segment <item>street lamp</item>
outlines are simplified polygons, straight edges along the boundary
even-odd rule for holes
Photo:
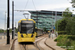
[[[11,1],[7,0],[7,44],[10,44],[10,40],[9,29],[10,24],[9,26],[10,23],[9,21],[10,19],[9,15],[10,13],[10,8],[9,10],[10,6],[9,4],[10,2]]]
[[[4,38],[5,40],[5,36],[6,30],[5,32],[6,26],[6,10],[5,12],[5,16],[4,27]]]
[[[12,39],[14,39],[14,1],[12,1]]]
[[[52,12],[52,21],[53,19],[53,10]],[[53,28],[53,20],[52,22],[52,30]]]

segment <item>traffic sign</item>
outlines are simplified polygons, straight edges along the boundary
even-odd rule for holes
[[[55,26],[52,28],[55,29]]]

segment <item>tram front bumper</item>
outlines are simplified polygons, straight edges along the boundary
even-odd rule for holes
[[[33,38],[22,38],[18,39],[18,42],[34,42],[36,40]]]

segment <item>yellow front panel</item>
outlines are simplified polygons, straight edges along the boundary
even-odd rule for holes
[[[34,42],[36,40],[33,38],[22,38],[17,41],[19,42]]]
[[[32,34],[27,34],[27,36],[24,32],[23,35],[22,33],[23,37],[21,37],[21,33],[19,31],[18,34],[18,42],[34,42],[35,40],[36,33],[33,34],[33,36],[32,38],[31,36]]]

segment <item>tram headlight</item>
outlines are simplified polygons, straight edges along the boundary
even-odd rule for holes
[[[22,37],[23,37],[22,33],[21,36]]]
[[[30,36],[33,37],[33,34]]]

